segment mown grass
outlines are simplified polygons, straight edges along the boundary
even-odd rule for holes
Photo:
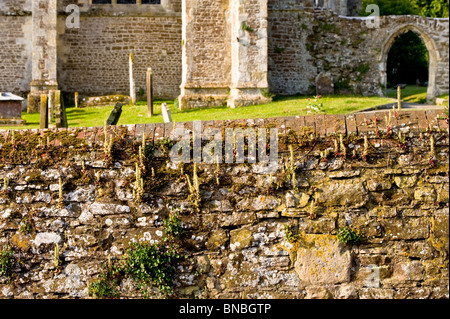
[[[421,87],[413,85],[409,85],[404,89],[402,89],[402,100],[405,102],[411,103],[426,104],[427,100],[427,87]],[[387,97],[397,99],[397,89],[389,89],[387,92]]]
[[[291,96],[287,97],[275,97],[273,102],[266,104],[233,109],[222,107],[203,109],[198,109],[180,110],[175,106],[173,101],[167,101],[157,100],[154,104],[154,117],[147,117],[147,107],[146,102],[140,101],[134,106],[124,106],[118,125],[152,123],[164,122],[161,112],[161,104],[165,102],[168,104],[173,120],[177,122],[187,122],[197,120],[251,119],[289,116],[306,115],[307,111],[308,99],[313,99],[313,97],[303,96]],[[350,96],[334,96],[326,96],[321,99],[323,106],[323,111],[327,114],[346,114],[393,102],[390,98],[376,97]],[[108,107],[99,107],[79,108],[69,107],[66,109],[69,127],[94,127],[103,126],[112,111],[113,105]],[[25,111],[22,116],[27,122],[26,126],[18,127],[0,127],[0,129],[32,129],[39,128],[39,114],[27,114]]]

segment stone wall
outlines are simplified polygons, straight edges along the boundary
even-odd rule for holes
[[[152,67],[153,73],[154,97],[173,99],[179,95],[179,86],[181,82],[181,19],[178,15],[168,16],[131,17],[95,16],[82,16],[80,29],[64,29],[65,18],[59,20],[60,31],[58,43],[58,79],[61,90],[68,92],[73,92],[77,91],[81,94],[91,96],[109,94],[129,94],[129,74],[128,61],[129,53],[133,53],[135,58],[134,71],[137,90],[146,88],[146,72],[148,67]]]
[[[279,128],[279,170],[271,175],[264,164],[198,164],[199,199],[189,186],[196,181],[193,164],[178,166],[171,163],[167,155],[173,124],[152,124],[115,127],[97,128],[59,130],[0,131],[0,179],[3,183],[0,201],[0,246],[9,245],[13,251],[12,275],[0,277],[1,298],[88,298],[88,287],[107,268],[121,260],[131,243],[146,241],[163,246],[164,221],[173,209],[179,210],[184,231],[179,239],[179,254],[185,257],[175,263],[174,284],[175,297],[242,298],[448,298],[448,260],[449,242],[448,119],[440,112],[403,112],[395,113],[380,112],[368,114],[203,122],[203,129],[218,128]],[[143,297],[135,281],[120,276],[116,278],[120,297]],[[366,237],[361,243],[345,244],[337,240],[337,232],[348,224]],[[139,202],[135,185],[137,164],[144,179],[144,192]],[[144,135],[146,144],[143,160],[138,153]],[[157,298],[162,296],[153,288],[149,297]],[[192,130],[192,123],[177,124]]]
[[[169,0],[160,5],[103,5],[81,6],[81,15],[80,28],[69,29],[65,27],[65,21],[66,15],[62,9],[58,23],[58,80],[62,91],[69,92],[77,91],[86,96],[113,94],[129,94],[129,77],[128,58],[130,53],[134,53],[135,61],[135,84],[137,90],[146,88],[146,74],[147,68],[151,67],[153,71],[154,94],[155,98],[164,98],[173,99],[179,95],[181,79],[181,0]]]
[[[422,38],[429,51],[430,57],[430,74],[428,94],[429,100],[448,91],[448,78],[449,60],[448,45],[449,19],[434,19],[415,16],[393,16],[381,17],[379,27],[373,27],[366,19],[339,16],[331,11],[320,8],[304,8],[297,4],[287,5],[277,2],[269,3],[269,85],[271,92],[278,94],[307,94],[316,93],[318,76],[330,78],[336,93],[353,93],[367,95],[384,95],[386,80],[386,64],[389,50],[396,37],[407,31],[414,31]]]
[[[32,10],[32,0],[3,0],[0,4],[0,14],[14,15],[21,14],[30,14]]]
[[[13,92],[17,94],[25,96],[24,93],[29,90],[29,85],[31,81],[32,43],[31,0],[24,1],[6,0],[0,2],[0,28],[1,32],[0,43],[0,70],[1,74],[0,81],[0,92]]]

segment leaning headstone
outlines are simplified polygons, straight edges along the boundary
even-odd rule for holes
[[[316,78],[316,87],[317,95],[330,95],[334,94],[334,83],[332,78],[330,74],[324,72],[319,74]]]
[[[118,103],[117,102],[109,117],[106,124],[109,125],[117,125],[118,122],[122,113],[122,108],[124,104]]]
[[[172,121],[171,114],[167,104],[165,103],[163,103],[161,107],[164,120],[165,123],[171,123]]]

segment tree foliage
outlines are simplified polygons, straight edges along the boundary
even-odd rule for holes
[[[440,17],[444,18],[449,17],[449,0],[362,0],[362,10],[361,15],[369,15],[365,11],[366,7],[371,4],[375,4],[379,6],[380,10],[380,15],[417,15],[429,17]]]

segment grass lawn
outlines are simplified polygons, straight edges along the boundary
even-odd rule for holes
[[[404,89],[402,89],[402,100],[405,102],[411,103],[426,104],[427,98],[427,87],[420,87],[413,85],[409,85]],[[397,89],[388,89],[387,92],[387,97],[397,99]]]
[[[307,115],[307,109],[308,99],[313,97],[297,96],[289,97],[276,97],[273,102],[266,104],[233,109],[225,107],[216,108],[181,110],[175,107],[173,101],[163,101],[159,100],[154,102],[154,111],[155,115],[151,118],[147,117],[147,109],[146,102],[140,101],[134,106],[124,106],[118,125],[152,123],[163,122],[161,111],[161,103],[166,102],[170,109],[173,120],[177,122],[185,122],[197,120],[205,120],[250,119],[303,115]],[[323,106],[323,111],[328,114],[344,114],[353,112],[392,102],[390,98],[376,97],[348,96],[326,96],[321,99]],[[108,118],[113,107],[95,107],[75,109],[73,106],[66,109],[68,121],[70,127],[94,127],[103,126],[105,122]],[[27,114],[25,111],[21,117],[27,121],[26,126],[20,127],[0,127],[0,129],[32,129],[39,128],[39,114]]]

